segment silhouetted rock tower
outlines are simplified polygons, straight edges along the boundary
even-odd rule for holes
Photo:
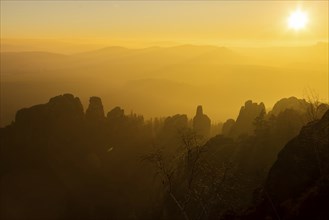
[[[207,115],[203,114],[203,109],[201,105],[200,104],[197,108],[195,117],[193,119],[193,129],[197,134],[202,136],[206,138],[210,136],[211,121],[209,117]]]
[[[94,122],[99,122],[104,120],[105,118],[104,111],[101,99],[98,97],[91,97],[89,100],[89,105],[86,111],[86,115],[85,115],[87,120]]]

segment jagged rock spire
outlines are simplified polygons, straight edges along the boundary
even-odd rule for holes
[[[92,121],[101,121],[105,119],[104,111],[102,103],[101,98],[93,96],[94,97],[90,97],[89,101],[89,105],[86,111],[86,119]]]
[[[210,119],[207,115],[203,114],[203,109],[201,105],[200,104],[197,108],[195,117],[193,119],[193,129],[197,134],[202,136],[206,138],[207,137],[209,137],[210,133],[211,123]]]

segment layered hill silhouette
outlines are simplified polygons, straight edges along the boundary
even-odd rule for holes
[[[110,218],[125,219],[181,219],[184,215],[191,219],[221,219],[243,219],[268,218],[307,219],[316,216],[320,219],[327,217],[328,171],[328,110],[318,115],[319,119],[308,122],[304,109],[295,106],[295,98],[280,99],[275,106],[280,106],[275,114],[264,112],[264,105],[246,101],[230,131],[209,139],[210,119],[207,115],[208,108],[197,106],[193,121],[184,114],[174,114],[168,117],[145,120],[143,116],[133,113],[127,114],[119,105],[107,112],[100,97],[91,97],[85,111],[79,98],[71,94],[64,94],[50,99],[47,103],[37,105],[17,111],[15,121],[10,125],[0,129],[1,151],[1,215],[6,219],[106,219]],[[159,163],[170,170],[171,192],[167,190],[167,178],[162,179],[161,170],[156,168]],[[146,156],[156,161],[155,166],[142,160]],[[183,210],[176,204],[185,204]],[[252,203],[254,208],[247,209]],[[239,135],[232,135],[237,130]]]
[[[127,109],[144,113],[147,118],[172,114],[174,105],[191,116],[195,113],[191,107],[198,103],[209,106],[209,115],[217,121],[233,117],[240,104],[251,97],[273,104],[277,100],[287,94],[300,94],[307,87],[316,87],[320,94],[326,94],[327,86],[322,79],[327,73],[327,43],[304,47],[266,48],[228,48],[224,47],[185,45],[170,47],[152,47],[140,49],[132,49],[121,47],[109,47],[92,51],[67,55],[43,51],[25,52],[1,52],[1,104],[6,107],[1,108],[1,127],[9,124],[14,118],[16,111],[23,107],[46,101],[48,97],[68,91],[78,94],[86,108],[89,95],[94,93],[104,98],[104,106],[114,107],[106,100],[114,100]],[[149,111],[149,103],[157,103],[156,107]],[[139,103],[146,103],[145,107],[134,101],[139,99]],[[232,108],[220,108],[224,104]],[[152,95],[148,94],[151,88]],[[230,94],[229,97],[222,94]]]

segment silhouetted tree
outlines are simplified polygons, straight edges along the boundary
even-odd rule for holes
[[[266,116],[265,110],[262,110],[259,115],[254,119],[254,123],[255,129],[254,131],[255,135],[267,135],[265,134],[269,132],[269,126],[267,120],[265,120],[265,116]]]
[[[306,115],[308,121],[312,121],[320,119],[322,116],[329,108],[328,104],[321,102],[319,94],[314,90],[310,89],[307,89],[305,93],[307,104],[305,105]]]

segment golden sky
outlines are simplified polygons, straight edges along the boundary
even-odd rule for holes
[[[163,116],[186,111],[191,117],[197,105],[202,104],[211,118],[215,120],[225,120],[229,117],[235,118],[241,105],[248,99],[265,102],[267,107],[271,107],[275,102],[284,97],[294,96],[302,98],[305,88],[315,89],[323,99],[328,100],[328,44],[317,42],[322,41],[328,42],[328,1],[206,1],[66,1],[62,0],[10,1],[1,0],[1,52],[9,52],[34,51],[26,54],[5,53],[1,67],[1,88],[8,92],[1,92],[1,101],[5,100],[4,106],[11,106],[11,120],[16,110],[40,102],[58,94],[70,92],[87,100],[91,94],[104,98],[104,105],[120,105],[126,109],[142,113],[147,117]],[[299,30],[289,27],[289,19],[296,8],[308,16],[308,22],[305,27]],[[174,45],[178,47],[132,50],[118,47],[103,49],[108,46],[139,47],[161,46],[165,47]],[[206,44],[229,48],[216,48],[204,46],[194,46]],[[44,52],[67,54],[72,56],[63,56]],[[178,44],[196,44],[186,46]],[[150,89],[154,98],[150,98]],[[51,86],[43,87],[48,82]],[[135,84],[128,83],[135,80]]]
[[[107,43],[111,41],[159,42],[171,41],[185,43],[225,44],[232,45],[282,44],[315,42],[328,40],[328,1],[199,1],[91,1],[1,1],[1,39],[53,39],[67,41],[89,43]],[[289,14],[299,7],[309,15],[309,22],[306,28],[297,32],[288,28],[287,21]]]

